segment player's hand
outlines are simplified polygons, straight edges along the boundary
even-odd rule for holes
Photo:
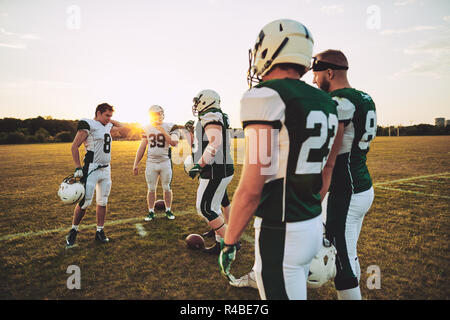
[[[232,262],[235,260],[236,254],[236,245],[229,245],[225,244],[223,239],[222,238],[220,243],[222,249],[221,251],[218,260],[219,265],[221,274],[226,277],[230,281],[234,283],[236,280],[235,278],[230,272]]]
[[[133,167],[133,173],[136,177],[139,173],[139,168],[137,167]]]
[[[189,171],[189,176],[193,179],[199,174],[201,173],[202,168],[199,164],[195,164],[193,168]]]
[[[192,120],[190,120],[186,122],[185,126],[186,130],[187,130],[192,133],[194,130],[194,121]]]
[[[76,168],[74,174],[74,178],[81,178],[83,177],[83,173],[82,168],[78,167],[80,168]]]

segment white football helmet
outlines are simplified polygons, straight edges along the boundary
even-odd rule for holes
[[[213,90],[207,89],[199,92],[193,99],[194,104],[192,107],[192,111],[194,116],[198,116],[198,114],[211,108],[215,108],[220,109],[220,97],[218,93]]]
[[[312,261],[310,266],[309,275],[307,280],[307,284],[308,288],[319,288],[327,282],[335,277],[336,273],[336,256],[337,250],[331,242],[325,238],[323,238],[322,246],[317,254]]]
[[[314,42],[311,34],[307,28],[302,24],[296,21],[287,19],[280,19],[272,22],[263,27],[257,39],[253,49],[249,49],[249,67],[247,77],[248,83],[251,88],[253,82],[259,82],[263,76],[269,72],[274,65],[284,63],[298,64],[310,68]]]
[[[186,157],[184,161],[184,169],[185,173],[189,175],[189,171],[194,167],[194,163],[192,155],[190,155]]]
[[[161,106],[157,105],[153,105],[149,108],[150,120],[151,124],[156,124],[160,125],[163,123],[164,117],[164,110]]]
[[[72,175],[65,178],[61,184],[58,191],[58,195],[62,201],[66,204],[74,204],[81,200],[85,194],[85,188],[83,184]]]

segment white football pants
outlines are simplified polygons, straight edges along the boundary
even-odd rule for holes
[[[284,299],[295,300],[306,300],[307,296],[307,280],[309,272],[309,268],[313,258],[318,252],[321,246],[323,230],[321,217],[320,215],[312,219],[298,222],[282,223],[271,223],[256,216],[254,223],[255,233],[255,264],[253,268],[255,271],[258,288],[261,299],[266,300],[280,300]]]
[[[172,164],[170,159],[158,163],[156,162],[146,162],[146,168],[145,175],[148,187],[148,191],[152,192],[156,190],[159,177],[161,177],[161,184],[164,191],[170,191],[171,187],[170,185],[172,178]]]

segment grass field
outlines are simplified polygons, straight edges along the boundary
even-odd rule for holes
[[[116,142],[112,146],[112,187],[105,230],[113,242],[104,246],[94,244],[95,224],[95,204],[91,206],[81,225],[76,247],[68,250],[64,249],[64,238],[71,225],[73,206],[62,205],[56,193],[63,177],[73,171],[69,144],[4,145],[0,146],[0,271],[0,299],[234,299],[239,300],[260,299],[255,289],[231,287],[218,271],[217,258],[187,249],[184,240],[189,233],[201,233],[208,230],[204,220],[195,213],[195,198],[197,183],[186,176],[181,165],[175,165],[172,186],[174,193],[173,211],[177,217],[172,221],[167,220],[160,214],[156,220],[149,222],[142,221],[146,211],[146,185],[144,175],[145,163],[141,163],[141,173],[136,177],[132,175],[132,165],[139,142]],[[365,219],[358,246],[362,277],[361,286],[363,299],[450,299],[449,257],[450,201],[450,136],[436,137],[379,137],[372,143],[368,163],[375,186],[374,204]],[[239,276],[249,271],[253,263],[253,228],[250,224],[244,235],[243,245],[232,268],[234,275]],[[65,284],[69,276],[66,272],[69,265],[78,265],[81,271],[81,290],[69,290]],[[381,273],[381,289],[368,290],[366,269],[372,265],[379,265]],[[308,291],[308,299],[336,299],[334,285],[330,281],[325,287]],[[239,164],[228,192],[232,196],[239,179],[241,167]],[[139,235],[136,224],[141,224],[147,233],[146,237]],[[162,198],[162,192],[158,186],[158,198]]]

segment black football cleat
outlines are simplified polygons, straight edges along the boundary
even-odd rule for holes
[[[214,254],[219,255],[221,250],[220,243],[216,241],[215,244],[210,247],[205,248],[201,251],[208,254]]]
[[[206,238],[211,238],[215,236],[215,232],[212,228],[211,230],[202,234],[203,237]]]
[[[107,243],[111,240],[108,238],[107,238],[105,234],[103,229],[100,231],[96,231],[95,240],[97,242],[103,243]]]
[[[67,247],[71,247],[74,246],[76,239],[76,237],[78,233],[78,231],[74,229],[71,229],[66,237],[66,245]]]

